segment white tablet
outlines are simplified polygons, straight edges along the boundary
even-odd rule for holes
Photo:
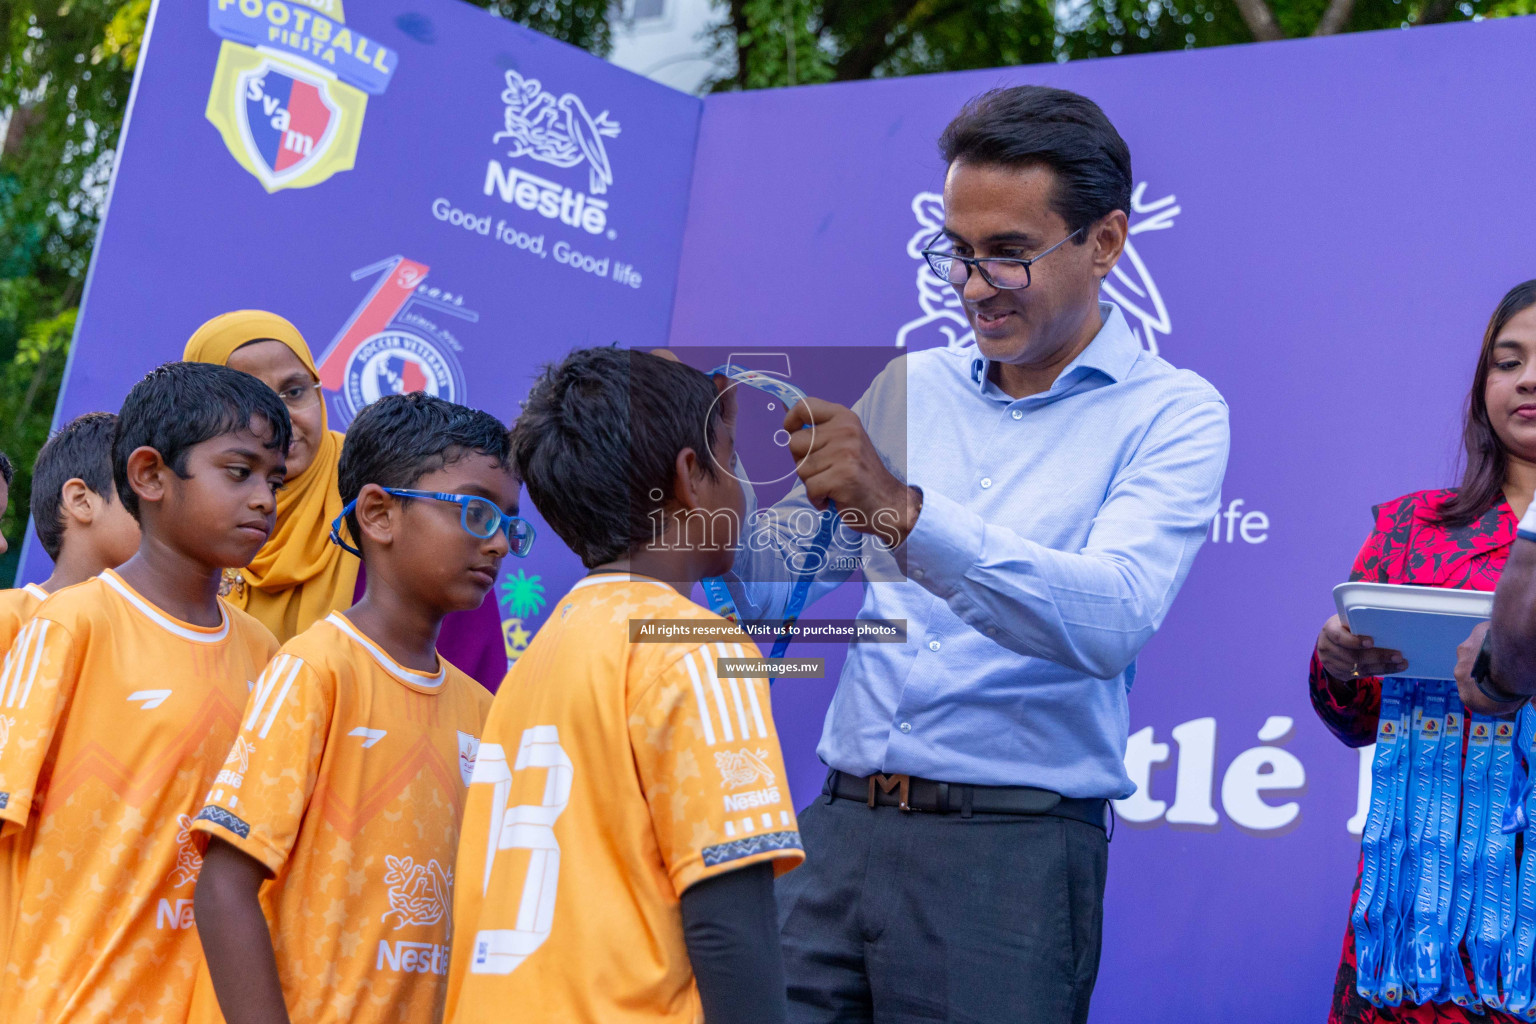
[[[1352,582],[1338,585],[1333,591],[1339,614],[1352,633],[1371,637],[1376,648],[1401,650],[1409,664],[1405,671],[1393,674],[1428,679],[1453,679],[1458,645],[1466,640],[1476,625],[1490,618],[1494,596],[1493,592],[1408,585]]]

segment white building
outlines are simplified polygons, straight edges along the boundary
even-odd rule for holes
[[[613,21],[613,50],[609,59],[617,65],[683,91],[696,94],[717,71],[711,55],[712,43],[708,36],[709,30],[726,16],[725,10],[709,0],[621,0]]]

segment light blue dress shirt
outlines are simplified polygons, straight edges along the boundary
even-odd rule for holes
[[[987,362],[975,348],[923,350],[897,358],[875,380],[854,408],[888,466],[923,493],[921,516],[903,545],[895,549],[841,526],[809,599],[813,602],[845,580],[858,561],[867,575],[860,619],[906,619],[907,642],[852,644],[823,728],[817,754],[831,767],[856,775],[896,772],[956,783],[1039,786],[1072,797],[1125,798],[1135,791],[1124,769],[1130,691],[1138,652],[1161,624],[1215,516],[1229,448],[1228,409],[1209,382],[1142,350],[1117,305],[1101,302],[1102,330],[1046,392],[1014,400],[989,380]],[[815,516],[799,484],[783,501],[753,517],[729,582],[748,617],[779,618],[788,592],[785,556],[807,546]],[[905,557],[905,579],[893,555]]]

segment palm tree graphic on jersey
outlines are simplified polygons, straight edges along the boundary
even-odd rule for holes
[[[590,193],[604,195],[614,179],[602,139],[619,136],[620,126],[605,109],[594,118],[575,94],[567,92],[558,97],[544,89],[539,79],[525,78],[514,69],[504,73],[507,87],[501,95],[505,108],[505,129],[493,135],[493,142],[511,139],[510,157],[526,157],[562,168],[569,168],[585,162],[589,164]]]
[[[1158,335],[1171,335],[1172,325],[1168,309],[1133,239],[1139,234],[1173,227],[1173,220],[1181,211],[1173,194],[1151,202],[1144,201],[1146,182],[1138,183],[1131,198],[1132,220],[1123,256],[1103,284],[1103,293],[1122,308],[1136,337],[1151,354],[1159,354]],[[963,347],[974,343],[974,335],[956,290],[933,275],[920,252],[943,227],[943,199],[939,193],[921,192],[914,197],[911,206],[919,226],[907,243],[907,254],[917,261],[916,285],[922,314],[898,328],[896,346],[906,348]]]

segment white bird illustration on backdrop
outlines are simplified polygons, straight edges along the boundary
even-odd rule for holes
[[[620,125],[611,119],[607,109],[593,117],[580,98],[572,93],[565,93],[557,98],[544,88],[538,79],[526,78],[513,69],[505,73],[507,87],[500,96],[505,105],[504,130],[493,135],[493,142],[511,139],[510,157],[524,156],[562,168],[573,167],[583,162],[588,163],[590,192],[603,195],[614,180],[603,139],[620,135]]]
[[[897,331],[896,347],[923,348],[939,345],[957,349],[974,343],[974,336],[957,291],[934,276],[924,261],[921,250],[927,244],[946,249],[947,241],[934,238],[943,227],[944,214],[941,194],[920,191],[910,204],[918,226],[906,245],[909,256],[919,261],[916,280],[918,301],[923,314],[902,325]],[[1133,240],[1128,236],[1122,258],[1103,284],[1104,295],[1122,307],[1134,335],[1154,355],[1158,353],[1158,335],[1170,335],[1172,328],[1170,313]],[[1137,184],[1131,199],[1132,220],[1127,236],[1174,227],[1173,220],[1181,211],[1173,194],[1149,203],[1143,200],[1147,184]]]
[[[1103,292],[1119,305],[1133,321],[1132,330],[1150,353],[1158,354],[1157,334],[1171,335],[1171,319],[1165,303],[1132,240],[1128,236],[1122,257],[1103,284]],[[1173,219],[1181,210],[1172,194],[1148,204],[1142,201],[1146,186],[1144,182],[1137,185],[1133,193],[1131,203],[1133,214],[1151,215],[1132,223],[1129,228],[1129,236],[1173,227]]]

